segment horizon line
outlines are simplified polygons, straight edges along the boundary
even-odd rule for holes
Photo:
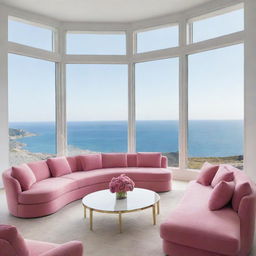
[[[70,120],[72,121],[67,121],[67,123],[70,122],[128,122],[128,120]],[[191,119],[187,121],[242,121],[245,119]],[[47,121],[9,121],[9,123],[56,123],[56,121],[54,120],[51,120]],[[179,119],[144,119],[140,120],[136,120],[135,122],[140,121],[179,121]]]

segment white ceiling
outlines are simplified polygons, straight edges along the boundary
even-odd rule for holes
[[[97,22],[127,22],[136,21],[148,18],[155,17],[182,11],[203,3],[209,2],[215,0],[0,0],[0,2],[15,7],[51,17],[63,21],[74,21]]]

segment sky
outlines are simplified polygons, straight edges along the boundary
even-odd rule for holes
[[[189,64],[189,91],[188,100],[189,120],[238,120],[243,119],[243,44],[228,47],[195,54],[188,56]],[[67,121],[123,120],[127,120],[128,104],[128,65],[84,64],[68,64],[67,69]],[[55,64],[47,61],[9,54],[9,118],[10,122],[49,121],[55,121]],[[178,120],[179,102],[179,58],[173,58],[136,64],[135,69],[136,95],[136,120]],[[91,34],[68,34],[67,39],[67,53],[77,54],[81,53],[86,54],[125,54],[125,36],[121,34],[113,35],[105,34],[101,35]],[[235,11],[228,14],[194,22],[193,29],[195,42],[238,31],[243,30],[243,11]],[[52,31],[14,21],[9,21],[9,41],[17,42],[47,50],[52,50]],[[166,28],[138,33],[138,52],[176,46],[178,41],[178,31],[177,27]]]

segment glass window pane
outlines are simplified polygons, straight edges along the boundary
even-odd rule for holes
[[[168,157],[170,166],[178,166],[178,138],[179,102],[179,62],[178,58],[173,58],[136,64],[136,138],[137,152],[162,152]]]
[[[244,30],[244,9],[240,9],[234,11],[208,18],[200,20],[193,22],[193,42],[197,42],[222,36]]]
[[[243,117],[244,95],[243,50],[243,45],[241,44],[210,51],[194,54],[189,56],[189,133],[188,141],[189,151],[189,168],[194,168],[199,169],[203,162],[207,161],[213,163],[229,163],[242,169],[243,163]]]
[[[79,153],[94,152],[127,152],[127,140],[128,92],[128,74],[127,65],[81,64],[69,64],[67,67],[67,109],[68,149],[71,156]]]
[[[15,20],[9,19],[8,22],[8,39],[9,41],[41,49],[49,51],[53,51],[53,31],[50,29],[45,28],[38,26]]]
[[[67,33],[67,54],[71,54],[106,55],[126,55],[126,37],[125,33],[120,33],[116,34],[106,33],[102,34],[98,33],[92,33],[94,32],[89,33],[83,32],[85,33],[73,33],[69,32],[71,33]]]
[[[178,26],[169,26],[171,27],[166,27],[139,32],[137,34],[137,53],[139,53],[157,50],[169,48],[173,47],[177,47],[179,43],[178,42],[178,37],[179,39],[178,32]]]
[[[15,165],[21,163],[35,161],[54,156],[56,152],[55,139],[55,64],[47,61],[11,54],[9,54],[9,70],[8,74],[9,86],[9,124],[10,146],[10,164]]]

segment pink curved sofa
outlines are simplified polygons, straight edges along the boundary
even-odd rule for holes
[[[3,256],[72,256],[83,256],[83,247],[82,243],[78,241],[74,241],[68,242],[64,244],[56,244],[23,239],[23,238],[17,231],[16,227],[9,225],[0,225],[0,255]]]
[[[200,184],[195,181],[191,181],[183,198],[177,208],[171,213],[166,221],[160,225],[160,234],[163,240],[163,249],[166,255],[173,256],[180,256],[184,255],[195,256],[248,256],[252,247],[255,227],[256,195],[256,191],[255,186],[243,172],[229,165],[225,166],[234,173],[235,187],[233,198],[239,199],[237,206],[234,208],[234,201],[229,205],[219,210],[211,211],[208,206],[208,202],[213,188],[210,186],[205,186]],[[246,195],[242,196],[243,191],[245,187],[244,183],[249,183],[250,193]]]
[[[27,189],[22,189],[23,177],[25,171],[20,174],[21,177],[14,178],[13,167],[3,172],[3,179],[7,200],[9,210],[12,215],[25,218],[38,217],[48,215],[57,211],[70,202],[83,198],[86,194],[107,188],[112,177],[117,176],[124,173],[134,180],[136,187],[150,189],[157,192],[163,192],[171,190],[171,173],[167,166],[167,158],[159,153],[139,153],[135,154],[115,153],[110,154],[94,154],[81,156],[65,157],[60,157],[32,163],[24,164],[21,166],[31,169],[35,177],[31,186]],[[69,166],[62,163],[65,159]],[[70,168],[68,173],[63,171],[68,168]],[[57,175],[54,169],[57,167]],[[56,159],[55,164],[52,160]],[[83,162],[80,158],[83,157]]]

